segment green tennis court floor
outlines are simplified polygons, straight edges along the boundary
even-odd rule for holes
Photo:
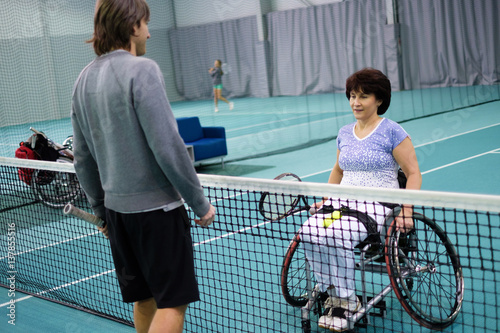
[[[423,189],[432,190],[500,195],[500,175],[497,168],[500,163],[500,102],[496,101],[450,113],[443,114],[406,122],[402,124],[411,136],[416,148],[423,177]],[[15,326],[8,324],[8,289],[0,290],[0,306],[2,315],[0,321],[0,331],[27,332],[134,332],[133,328],[54,303],[16,293],[16,315]],[[318,145],[282,154],[229,163],[222,170],[219,164],[198,168],[199,173],[239,176],[270,179],[283,172],[294,172],[306,181],[325,182],[334,162],[336,146],[333,140]],[[466,332],[472,327],[460,326],[471,318],[462,318],[445,332],[462,331]]]

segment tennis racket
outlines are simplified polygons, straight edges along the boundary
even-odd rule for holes
[[[301,195],[295,196],[276,193],[263,192],[259,202],[259,212],[267,220],[277,221],[301,211],[308,210],[313,214],[315,213],[315,209],[310,207],[305,199],[305,197]],[[292,173],[284,173],[274,178],[274,180],[289,181],[296,181],[300,182],[301,180],[298,176]],[[310,211],[314,209],[314,213]]]
[[[227,63],[223,63],[221,66],[222,72],[223,70],[224,75],[226,75],[230,74],[232,70],[232,66],[231,65]]]
[[[83,220],[98,227],[103,228],[106,226],[105,221],[94,215],[80,209],[76,207],[71,204],[67,204],[64,208],[63,210],[64,214],[73,216]]]

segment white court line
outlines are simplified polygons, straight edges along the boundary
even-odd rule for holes
[[[115,271],[115,269],[112,269],[105,272],[98,273],[94,275],[77,280],[49,289],[36,293],[37,296],[40,296],[44,294],[52,292],[57,290],[83,282],[101,276],[106,275]],[[20,301],[21,301],[34,297],[33,295],[29,295],[15,300],[16,303]],[[8,305],[12,303],[8,302],[5,302],[7,303],[0,304],[0,308]]]
[[[415,146],[415,148],[419,148],[420,147],[438,142],[444,141],[452,138],[468,134],[475,132],[493,127],[498,126],[500,125],[500,123],[496,123],[496,124],[489,125],[487,126],[472,130],[460,133],[446,137],[432,141],[418,145]]]
[[[33,297],[32,295],[30,295],[20,298],[16,298],[15,301],[16,303]],[[0,308],[11,304],[12,303],[8,302],[6,303],[0,304]]]
[[[277,120],[265,122],[257,124],[254,124],[242,127],[235,128],[226,130],[227,133],[237,131],[239,131],[243,129],[247,129],[257,127],[265,126],[273,124],[277,122],[281,122],[281,121],[285,122],[287,121],[300,119],[305,117],[309,117],[312,115],[310,114],[305,114],[300,116],[292,118],[279,119]],[[344,115],[326,118],[329,119],[334,119],[352,115],[350,113],[346,115]],[[313,113],[313,115],[324,114],[328,112],[320,112],[318,113]],[[348,111],[339,111],[336,113],[345,113]],[[269,130],[275,130],[273,129],[275,128],[271,129]],[[323,120],[320,121],[324,121],[324,118]],[[297,125],[292,125],[295,126]]]
[[[310,177],[325,173],[326,172],[331,172],[332,169],[329,169],[325,170],[317,172],[307,175],[300,177],[304,179]]]
[[[263,226],[271,222],[272,221],[266,221],[268,222],[263,222],[255,225],[243,228],[237,231],[221,235],[221,236],[214,237],[201,242],[195,243],[194,246],[198,246],[201,245],[224,238],[237,234],[245,232],[248,230],[259,227]]]
[[[460,160],[429,170],[421,173],[423,175],[432,172],[451,166],[471,160],[475,158],[490,154],[494,153],[498,153],[500,152],[500,148],[498,148],[493,150],[476,155]]]
[[[96,234],[100,232],[98,231],[92,233],[65,240],[57,242],[31,249],[16,253],[16,254],[13,255],[16,256],[32,252],[38,250],[44,249],[47,248],[72,241],[87,237]],[[3,256],[5,257],[0,257],[0,261],[8,258],[8,256]]]
[[[198,246],[230,236],[245,232],[254,228],[260,227],[267,224],[271,222],[272,221],[267,221],[258,224],[243,228],[237,231],[225,234],[205,240],[194,244],[195,247]],[[242,194],[245,193],[249,193],[247,192],[237,194],[215,200],[215,202],[216,202],[233,198],[244,195]]]

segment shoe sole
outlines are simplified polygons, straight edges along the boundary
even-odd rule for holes
[[[320,324],[318,324],[318,327],[325,329],[327,329],[333,332],[343,332],[348,331],[348,328],[338,329],[336,329],[332,327]]]
[[[326,325],[320,324],[318,322],[318,327],[325,329],[327,329],[333,332],[344,332],[349,330],[349,328],[337,329],[334,328]],[[361,303],[358,299],[356,310],[352,311],[345,309],[351,312],[351,314],[358,312],[361,307]]]

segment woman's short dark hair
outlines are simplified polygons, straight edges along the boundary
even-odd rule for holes
[[[149,7],[145,0],[100,0],[94,18],[94,33],[92,38],[88,42],[93,44],[94,51],[99,56],[117,49],[130,49],[131,45],[130,40],[130,36],[134,34],[134,26],[136,25],[140,27],[142,18],[149,22],[150,14]]]
[[[377,114],[380,115],[384,114],[387,110],[390,104],[391,98],[391,84],[389,79],[379,70],[371,68],[365,68],[358,71],[351,75],[346,81],[346,95],[349,100],[352,91],[357,92],[362,92],[366,94],[374,94],[377,100],[381,100],[382,104],[378,107]]]

